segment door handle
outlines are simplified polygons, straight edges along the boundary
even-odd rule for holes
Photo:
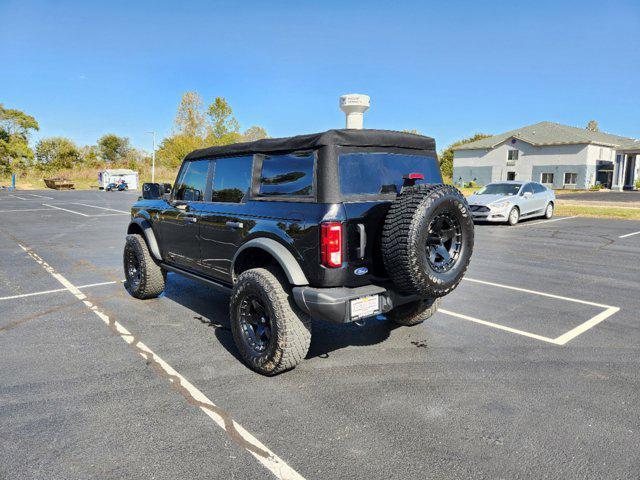
[[[239,222],[227,221],[225,225],[233,229],[242,229],[243,227],[243,223]]]

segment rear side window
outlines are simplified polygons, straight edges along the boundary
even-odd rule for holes
[[[249,192],[251,184],[253,163],[253,156],[238,157],[220,158],[215,160],[211,200],[213,202],[240,203]]]
[[[442,179],[436,157],[400,153],[380,152],[352,152],[350,153],[341,153],[339,157],[340,191],[344,196],[359,195],[374,195],[399,193],[403,183],[403,176],[412,173],[417,173],[425,175],[422,183],[441,183]]]
[[[203,201],[206,185],[210,160],[187,161],[176,183],[174,199],[185,201]]]
[[[533,185],[530,183],[528,184],[526,184],[521,191],[521,195],[523,195],[525,193],[534,193]]]
[[[543,186],[543,185],[535,183],[532,183],[533,187],[534,193],[542,193],[546,191],[546,187]]]
[[[314,162],[315,156],[314,152],[301,152],[281,155],[263,155],[262,171],[260,177],[259,192],[259,196],[310,196],[313,192],[313,178]]]

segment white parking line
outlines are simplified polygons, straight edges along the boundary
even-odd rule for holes
[[[155,366],[178,392],[191,404],[198,407],[229,435],[230,439],[243,448],[278,479],[295,480],[305,480],[302,476],[233,419],[230,414],[209,400],[204,394],[117,321],[113,320],[89,300],[78,288],[57,272],[39,256],[28,247],[18,244],[29,256],[39,264],[52,276],[99,318],[115,333],[136,351],[147,363]]]
[[[21,212],[42,211],[51,211],[51,209],[49,208],[38,208],[34,209],[20,209],[4,210],[0,210],[0,213]]]
[[[104,207],[87,204],[81,203],[77,203],[73,202],[73,204],[78,205],[90,207],[94,208],[99,209],[117,212],[126,214],[130,214],[130,212],[126,211],[119,210],[111,208]]]
[[[72,213],[86,217],[90,217],[92,215],[89,215],[71,210],[56,206],[55,206],[48,204],[42,204],[45,206],[55,209],[65,211],[71,213]]]
[[[438,312],[461,319],[477,323],[512,333],[517,334],[538,340],[550,343],[556,343],[554,339],[521,330],[490,322],[473,317],[458,313],[443,309],[439,309]]]
[[[483,284],[516,291],[562,300],[577,303],[598,307],[605,308],[609,308],[612,306],[573,298],[543,292],[534,290],[528,289],[507,285],[486,281],[465,277],[464,276],[463,280],[471,282]]]
[[[7,300],[17,299],[36,296],[62,292],[67,291],[65,287],[61,289],[56,289],[36,292],[25,294],[16,295],[10,296],[0,297],[0,301]],[[112,281],[104,282],[85,285],[80,286],[76,287],[81,290],[83,289],[106,285],[114,284],[118,282]]]
[[[634,232],[627,234],[619,236],[618,238],[625,238],[637,235],[640,235],[640,231],[636,231],[638,232]]]
[[[522,223],[517,226],[519,227],[532,226],[541,224],[545,224],[560,221],[573,219],[578,217],[577,215],[575,216],[566,217],[562,217],[546,220],[542,220],[530,223]]]
[[[29,193],[25,195],[28,195],[41,198],[49,199],[53,200],[54,198],[52,197],[35,194]]]
[[[561,346],[566,344],[575,338],[613,315],[621,309],[617,307],[554,294],[528,289],[470,278],[463,278],[467,281],[497,287],[565,301],[587,305],[605,309],[605,310],[558,337],[552,338],[506,326],[444,309],[440,309],[439,312],[461,319],[473,322],[501,330]]]
[[[18,196],[13,194],[9,194],[9,196],[20,199],[21,200],[29,200],[29,199]]]

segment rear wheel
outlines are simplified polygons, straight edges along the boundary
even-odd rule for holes
[[[548,219],[552,218],[554,211],[554,206],[552,202],[549,202],[545,210],[544,218]]]
[[[422,323],[436,313],[440,305],[440,298],[430,298],[421,300],[398,306],[386,314],[387,318],[397,324],[404,326],[413,326]]]
[[[507,221],[509,225],[513,226],[517,224],[519,222],[520,214],[519,210],[517,207],[513,207],[511,211],[509,213]]]
[[[286,281],[278,272],[262,268],[256,268],[245,271],[239,275],[230,301],[231,327],[235,343],[245,363],[254,370],[264,375],[274,375],[293,368],[305,358],[309,348],[311,336],[311,320],[295,305]]]
[[[127,235],[123,256],[124,270],[126,280],[125,287],[130,294],[135,297],[141,299],[155,298],[161,294],[165,287],[166,274],[156,262],[151,255],[145,241],[141,235],[134,234],[132,235]]]

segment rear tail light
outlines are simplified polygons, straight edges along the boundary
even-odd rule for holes
[[[334,268],[341,267],[343,258],[342,247],[342,224],[338,222],[327,222],[321,224],[321,260],[323,265],[327,267]]]

